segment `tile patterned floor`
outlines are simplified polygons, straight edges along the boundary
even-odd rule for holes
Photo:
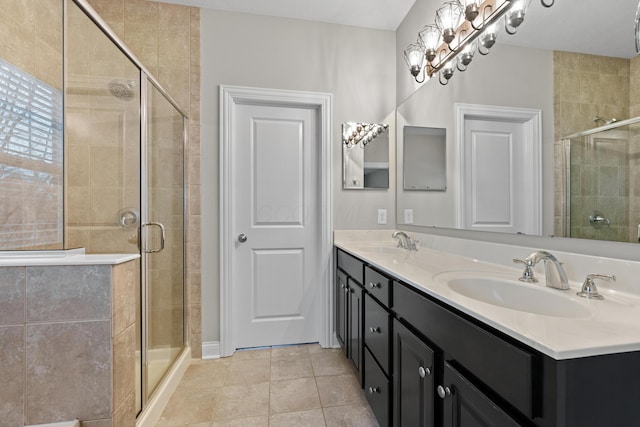
[[[206,361],[193,361],[164,411],[156,427],[232,427],[314,427],[318,426],[341,427],[378,427],[377,423],[349,363],[339,349],[323,349],[314,344],[254,350],[238,351],[232,357]]]

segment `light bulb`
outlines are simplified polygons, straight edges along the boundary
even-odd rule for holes
[[[410,44],[404,52],[405,61],[412,75],[415,77],[420,73],[424,60],[424,53],[421,46],[415,42],[414,44]]]
[[[445,43],[450,44],[454,39],[456,34],[456,30],[462,21],[464,13],[462,7],[458,1],[447,1],[436,12],[436,24],[440,30]]]
[[[418,33],[418,37],[419,41],[422,45],[427,61],[430,62],[436,57],[436,53],[438,48],[442,42],[442,36],[439,28],[435,24],[431,24],[424,27],[423,30]]]

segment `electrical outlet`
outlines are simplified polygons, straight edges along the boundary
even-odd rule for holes
[[[405,209],[404,212],[404,223],[407,224],[412,224],[414,220],[413,219],[413,209]]]
[[[377,222],[379,224],[387,224],[387,210],[385,209],[378,209]]]

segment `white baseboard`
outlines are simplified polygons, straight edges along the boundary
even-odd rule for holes
[[[331,335],[332,341],[330,344],[331,348],[339,348],[341,347],[339,341],[338,341],[336,333],[335,332]]]
[[[221,357],[220,346],[220,341],[215,341],[213,342],[202,342],[202,359],[217,359]]]
[[[176,360],[163,380],[159,384],[150,401],[136,420],[136,427],[154,427],[158,422],[171,396],[177,387],[185,372],[190,364],[191,358],[191,349],[187,346]]]

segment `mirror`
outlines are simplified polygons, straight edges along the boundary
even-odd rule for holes
[[[3,20],[1,24],[11,36],[11,42],[0,43],[0,114],[2,126],[0,135],[0,250],[63,249],[63,130],[62,69],[63,29],[62,1],[53,0],[27,3],[14,1],[3,3]]]
[[[417,191],[446,191],[446,129],[409,126],[404,126],[403,131],[403,189]]]
[[[635,57],[633,22],[638,4],[637,0],[621,0],[605,6],[594,0],[564,0],[547,9],[534,0],[530,4],[525,21],[514,37],[501,32],[489,56],[476,56],[465,72],[457,71],[445,87],[434,78],[407,95],[397,108],[397,154],[398,164],[397,213],[398,223],[451,228],[460,228],[460,204],[458,195],[462,185],[461,172],[463,168],[456,137],[460,130],[455,110],[458,105],[493,106],[541,111],[540,188],[541,193],[540,214],[542,219],[538,234],[616,240],[610,236],[623,233],[590,233],[578,236],[571,235],[564,218],[570,207],[563,204],[566,197],[564,169],[566,162],[562,140],[569,135],[605,125],[611,119],[623,120],[640,114],[640,60]],[[443,192],[411,192],[402,187],[403,159],[403,136],[400,131],[405,126],[446,128],[446,162],[447,190]],[[630,211],[629,223],[640,224],[640,214],[635,219]],[[592,206],[584,220],[595,211],[604,211],[600,206]],[[400,73],[398,79],[413,79],[406,68],[404,78]],[[406,209],[413,210],[411,221],[406,221]],[[596,32],[583,32],[582,28],[601,28]],[[630,182],[625,186],[629,190],[635,186]],[[633,194],[627,192],[626,197],[633,198]],[[589,179],[599,180],[598,176]]]
[[[342,124],[343,168],[343,189],[389,189],[389,137],[388,124],[374,124],[359,122],[348,122]]]

